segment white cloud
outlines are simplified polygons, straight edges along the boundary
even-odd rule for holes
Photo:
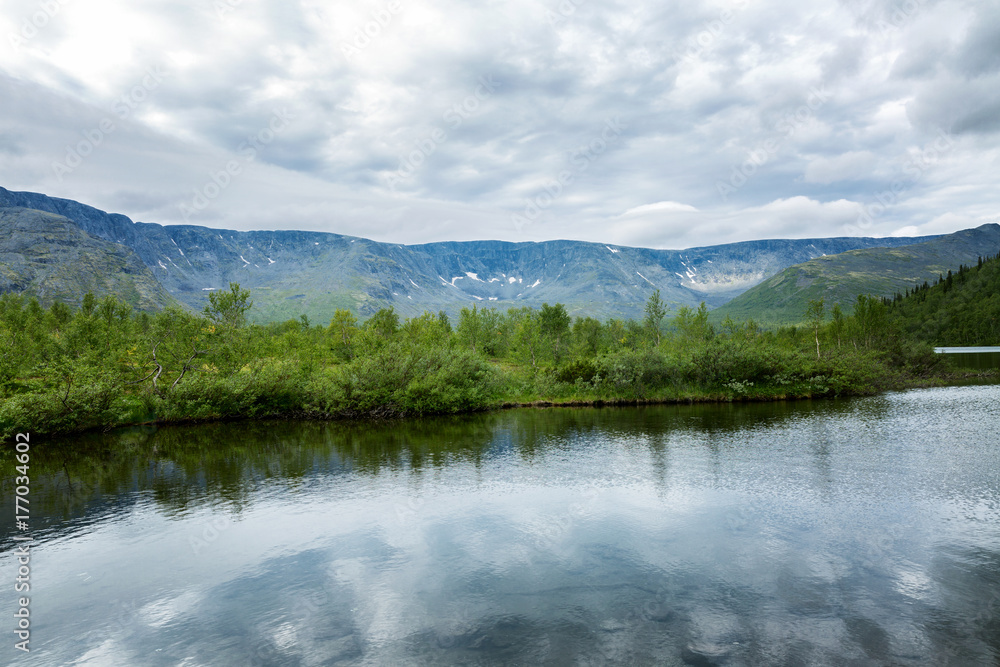
[[[624,212],[621,217],[636,216],[650,213],[685,212],[698,212],[695,207],[682,203],[670,201],[664,201],[651,204],[647,204],[632,208]]]
[[[230,160],[241,161],[241,175],[190,222],[230,228],[312,228],[402,242],[481,238],[520,240],[567,238],[645,245],[700,245],[759,237],[888,234],[903,228],[943,231],[1000,211],[1000,196],[993,183],[999,153],[1000,11],[955,0],[926,4],[894,25],[890,3],[802,3],[774,0],[738,4],[597,0],[572,5],[530,0],[490,1],[474,8],[453,0],[403,1],[387,16],[389,2],[244,0],[220,17],[210,3],[198,8],[166,3],[66,3],[27,38],[20,34],[39,6],[32,0],[6,0],[0,30],[21,39],[1,45],[0,185],[72,198],[148,221],[185,222],[178,207]],[[116,128],[71,173],[59,175],[52,169],[104,119],[113,119]],[[240,147],[283,108],[295,119],[247,162]],[[944,131],[955,145],[912,179],[906,165]],[[850,218],[902,178],[905,190],[868,225]],[[540,196],[545,203],[528,225],[514,225],[511,218]],[[392,191],[388,178],[414,157],[417,163]],[[169,69],[161,84],[145,88],[149,67]],[[623,125],[620,135],[601,137],[608,121]],[[718,187],[735,176],[740,184],[722,198]],[[127,119],[115,113],[134,94]],[[484,95],[483,76],[497,83]],[[724,7],[735,8],[718,29]]]
[[[877,158],[871,151],[852,151],[837,156],[829,157],[819,157],[809,162],[805,172],[805,180],[810,183],[828,184],[846,180],[861,180],[869,177],[872,169],[877,163]]]

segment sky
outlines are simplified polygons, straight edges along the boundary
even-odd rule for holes
[[[646,247],[681,248],[754,239],[937,234],[1000,221],[1000,1],[856,0],[809,2],[794,0],[512,0],[473,2],[446,0],[199,0],[0,0],[0,186],[76,200],[141,221],[238,229],[314,229],[400,243],[482,239],[518,241],[573,239]]]

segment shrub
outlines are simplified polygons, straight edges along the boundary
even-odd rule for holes
[[[731,382],[764,384],[775,377],[784,375],[789,367],[794,367],[793,353],[761,343],[751,345],[724,339],[717,339],[693,352],[688,378],[693,382],[708,387],[720,387]]]
[[[598,368],[594,359],[576,359],[556,369],[555,376],[557,380],[564,383],[575,384],[579,380],[588,383],[592,382],[594,378],[598,373]]]
[[[677,383],[681,378],[683,367],[675,362],[673,366],[664,354],[655,349],[633,350],[626,349],[611,353],[598,358],[596,362],[602,385],[618,396],[637,399],[645,397],[649,391]]]
[[[368,356],[357,358],[350,363],[324,370],[316,374],[307,386],[310,407],[326,414],[365,415],[387,415],[449,413],[486,408],[498,396],[497,373],[487,361],[467,350],[450,350],[443,348],[405,349],[397,345],[388,345]]]

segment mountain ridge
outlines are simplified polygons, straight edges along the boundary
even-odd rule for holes
[[[887,238],[770,239],[675,250],[656,249],[568,240],[532,242],[490,241],[448,241],[409,245],[386,243],[332,233],[288,230],[262,231],[234,231],[190,225],[170,225],[140,222],[73,201],[0,188],[0,207],[18,206],[63,215],[93,237],[123,245],[134,251],[170,295],[194,310],[202,308],[209,292],[237,281],[253,291],[257,317],[263,320],[283,320],[305,314],[316,321],[328,321],[336,308],[347,308],[366,316],[383,307],[392,306],[405,317],[439,309],[451,314],[477,303],[502,309],[562,302],[571,313],[599,317],[640,315],[647,297],[656,288],[672,308],[704,302],[714,308],[788,266],[817,257],[859,248],[906,245],[937,237]]]
[[[0,210],[0,292],[14,292],[37,298],[45,305],[55,300],[76,302],[87,292],[92,292],[97,296],[114,295],[140,310],[158,310],[176,303],[137,255],[125,246],[91,236],[66,217],[33,209],[11,207]]]
[[[962,264],[975,264],[979,256],[995,254],[1000,250],[1000,224],[990,223],[902,247],[857,249],[833,256],[817,258],[788,268],[755,286],[713,312],[713,319],[729,316],[737,320],[752,318],[764,324],[795,324],[806,320],[805,312],[809,301],[824,298],[827,306],[839,303],[845,313],[849,313],[858,294],[888,297],[958,268]]]

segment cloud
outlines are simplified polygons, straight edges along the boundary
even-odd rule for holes
[[[902,227],[893,231],[889,236],[898,237],[907,237],[918,236],[920,232],[919,228],[913,225],[909,226]]]
[[[813,183],[828,184],[845,180],[859,180],[867,177],[869,172],[877,163],[877,158],[871,151],[852,151],[833,157],[820,157],[809,162],[804,175],[807,182]]]
[[[247,0],[193,6],[101,0],[83,5],[65,3],[34,27],[38,4],[30,0],[7,0],[0,35],[7,35],[0,74],[0,185],[77,199],[148,221],[250,227],[321,229],[400,242],[482,238],[525,240],[568,238],[651,245],[706,244],[766,236],[889,233],[900,228],[958,224],[1000,211],[1000,197],[990,183],[1000,145],[1000,10],[989,4],[942,0],[902,12],[896,2],[851,0],[815,6],[783,0],[701,2],[490,0],[474,7],[453,0],[336,2]],[[922,171],[867,228],[844,221],[902,177],[913,156],[943,131],[956,138],[952,151]],[[192,202],[234,160],[240,172],[205,206],[185,215],[181,207]],[[84,143],[106,117],[116,128],[91,150]],[[88,153],[70,173],[53,168],[80,147]],[[268,139],[270,119],[284,112],[292,120]],[[155,86],[148,85],[150,68],[167,72]],[[526,224],[517,221],[534,203],[538,211]],[[718,185],[739,182],[724,198]],[[609,136],[608,122],[622,129]]]
[[[650,213],[680,211],[687,212],[698,212],[695,207],[677,202],[669,201],[663,201],[655,203],[643,205],[629,209],[622,214],[623,217],[642,215]]]

